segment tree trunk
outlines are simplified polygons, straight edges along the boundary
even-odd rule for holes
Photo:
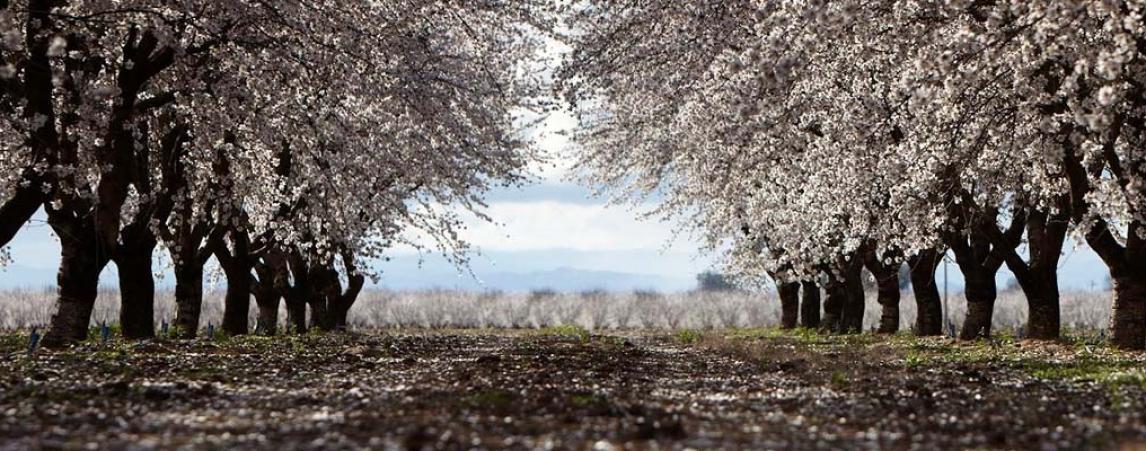
[[[978,269],[962,268],[965,279],[965,295],[968,311],[960,333],[960,340],[972,340],[990,337],[994,303],[996,299],[996,285],[993,272]]]
[[[86,340],[93,309],[97,297],[100,273],[107,263],[109,259],[100,252],[94,234],[85,234],[88,239],[63,238],[65,234],[61,234],[61,260],[57,277],[58,285],[57,309],[51,320],[50,327],[43,340],[44,347],[60,347]]]
[[[786,282],[777,282],[777,286],[781,308],[781,328],[788,329],[795,328],[798,324],[800,285],[798,282],[785,283]]]
[[[942,258],[941,254],[935,250],[925,250],[909,258],[910,278],[917,308],[917,315],[914,327],[915,334],[919,336],[935,336],[943,334],[943,324],[941,300],[936,284],[935,275],[936,269]]]
[[[1140,271],[1125,271],[1112,277],[1114,292],[1114,300],[1111,327],[1111,344],[1121,349],[1138,350],[1146,348],[1146,276],[1146,272]]]
[[[192,257],[191,261],[176,261],[174,265],[175,281],[175,300],[177,309],[175,323],[176,335],[181,338],[195,338],[199,328],[203,295],[203,266]]]
[[[293,277],[293,283],[286,291],[287,321],[295,334],[304,334],[307,330],[307,323],[306,312],[308,301],[314,294],[309,267],[306,261],[296,252],[292,252],[289,257],[289,271]]]
[[[118,270],[121,302],[120,323],[124,337],[134,339],[152,338],[155,336],[154,315],[155,285],[152,272],[152,252],[155,244],[141,243],[135,246],[122,246],[118,252],[115,261]]]
[[[843,288],[845,292],[845,304],[843,310],[842,327],[843,333],[859,333],[863,331],[863,324],[865,309],[865,297],[862,279],[862,272],[863,268],[861,259],[856,255],[852,255],[850,261],[846,263],[844,277]]]
[[[352,255],[344,252],[343,256],[347,274],[348,286],[346,290],[339,295],[335,305],[334,326],[335,330],[346,330],[348,327],[348,312],[355,302],[364,287],[366,279],[364,275],[359,273],[354,263],[354,259]]]
[[[900,300],[899,277],[899,265],[886,264],[873,246],[870,246],[865,256],[864,266],[872,273],[876,281],[878,290],[877,300],[881,307],[881,313],[877,333],[889,334],[896,333],[899,328],[899,304]]]
[[[889,334],[895,334],[899,329],[899,318],[900,314],[899,309],[900,295],[898,271],[893,271],[889,274],[877,275],[878,291],[878,302],[881,306],[881,314],[877,331],[878,333]]]
[[[1036,282],[1042,287],[1036,290],[1024,290],[1028,303],[1029,312],[1026,336],[1031,339],[1052,340],[1059,338],[1061,329],[1060,306],[1060,295],[1057,283],[1057,274],[1052,270],[1049,274],[1038,277]]]
[[[256,332],[263,335],[269,335],[273,336],[277,333],[277,329],[279,314],[280,296],[278,292],[272,290],[268,291],[264,290],[260,290],[256,294],[255,298],[258,309],[258,317],[256,327]]]
[[[224,267],[227,284],[224,309],[224,315],[222,327],[225,332],[233,336],[244,335],[249,332],[249,322],[251,275],[249,266],[243,262],[238,262]]]
[[[836,279],[835,274],[829,274],[825,289],[826,295],[823,305],[824,312],[821,327],[823,331],[831,333],[838,333],[843,331],[843,312],[848,296],[844,282]]]
[[[806,281],[802,283],[803,293],[800,316],[801,326],[807,328],[816,328],[820,327],[820,289],[814,282]]]
[[[308,301],[310,316],[309,327],[327,331],[334,330],[334,319],[332,315],[332,303],[341,293],[341,289],[337,287],[337,274],[331,275],[332,269],[322,265],[312,265],[310,274],[314,289],[313,294]]]

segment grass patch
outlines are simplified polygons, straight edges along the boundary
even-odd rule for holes
[[[550,336],[566,338],[574,338],[584,343],[588,342],[590,338],[590,334],[589,331],[582,327],[574,325],[559,325],[555,326],[545,327],[537,330],[537,334],[543,336]]]
[[[673,339],[678,343],[688,345],[694,344],[698,342],[703,338],[703,334],[699,331],[694,329],[683,329],[673,334]]]

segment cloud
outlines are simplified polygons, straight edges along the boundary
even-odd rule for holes
[[[513,251],[559,249],[584,251],[629,250],[660,250],[668,247],[693,250],[698,247],[685,235],[674,240],[672,224],[649,220],[640,220],[635,212],[619,207],[606,207],[600,204],[573,203],[548,200],[524,202],[493,202],[487,211],[498,223],[475,222],[463,236],[473,244],[486,251]]]

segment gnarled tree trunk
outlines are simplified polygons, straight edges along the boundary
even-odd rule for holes
[[[203,278],[204,274],[203,265],[198,259],[193,258],[188,261],[174,261],[176,315],[175,326],[177,336],[181,338],[195,338],[199,329],[203,296]]]
[[[52,317],[50,327],[43,340],[44,347],[60,347],[75,343],[86,339],[93,309],[98,294],[99,276],[109,260],[107,253],[101,251],[92,226],[88,224],[72,224],[76,227],[60,227],[58,223],[53,224],[61,243],[61,260],[57,277],[58,285],[58,294],[56,312]]]
[[[938,266],[942,260],[942,254],[936,250],[924,250],[908,258],[911,283],[917,308],[917,314],[914,329],[915,334],[919,336],[935,336],[943,334],[943,324],[941,300],[936,284],[935,273]]]
[[[980,269],[964,268],[963,272],[965,279],[965,295],[968,311],[960,333],[960,339],[968,340],[990,337],[994,303],[997,296],[996,284],[993,272]]]
[[[899,277],[899,265],[887,264],[880,260],[881,255],[871,246],[865,256],[864,265],[873,275],[876,281],[878,289],[878,302],[881,307],[881,314],[877,332],[886,334],[895,333],[899,328],[899,304],[900,300]]]

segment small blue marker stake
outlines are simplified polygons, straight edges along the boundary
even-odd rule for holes
[[[39,343],[41,337],[38,331],[33,327],[29,338],[28,351],[29,355],[34,353]]]

